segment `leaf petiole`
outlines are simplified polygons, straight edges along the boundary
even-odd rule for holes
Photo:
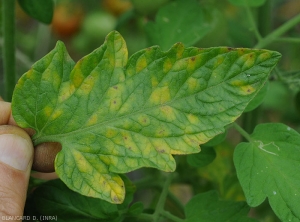
[[[235,122],[231,125],[242,135],[242,136],[250,142],[254,142],[250,135],[241,127]]]
[[[167,174],[167,177],[163,187],[163,189],[161,193],[160,197],[156,206],[155,211],[153,214],[153,221],[155,221],[155,222],[159,220],[159,218],[164,210],[164,207],[165,203],[168,193],[169,187],[173,178],[173,174],[172,173],[168,173],[170,174]]]
[[[298,14],[298,15],[294,17],[282,25],[265,37],[258,42],[254,47],[255,48],[263,48],[265,47],[274,41],[275,41],[282,35],[290,29],[296,25],[300,22],[300,14]]]

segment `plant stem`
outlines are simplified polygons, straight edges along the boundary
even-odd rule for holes
[[[232,124],[235,129],[246,139],[250,142],[251,142],[253,141],[250,135],[242,128],[235,122]]]
[[[174,215],[167,211],[164,211],[164,210],[160,212],[163,217],[164,215],[164,217],[169,219],[175,222],[184,222],[185,220],[178,217]]]
[[[11,101],[12,95],[16,81],[15,68],[15,13],[15,0],[5,0],[3,1],[2,2],[2,12],[3,28],[2,33],[3,31],[3,58],[4,80],[4,84],[5,88],[4,95],[4,99],[7,101]]]
[[[276,41],[281,42],[294,43],[298,43],[299,44],[300,42],[300,38],[286,37],[284,38],[280,38],[276,39]]]
[[[274,41],[290,29],[296,25],[300,22],[300,14],[298,14],[298,15],[294,17],[279,27],[264,38],[257,43],[254,48],[263,48],[268,45]]]
[[[157,222],[160,216],[162,211],[164,211],[164,207],[166,199],[168,194],[168,190],[173,177],[173,174],[171,173],[169,173],[164,184],[162,192],[160,196],[153,215],[153,221],[156,222]]]
[[[260,41],[262,40],[262,37],[258,30],[256,23],[253,17],[253,15],[249,6],[247,6],[245,7],[246,11],[249,21],[251,28],[253,31],[257,39]]]

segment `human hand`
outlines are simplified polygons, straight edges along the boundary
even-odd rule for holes
[[[44,143],[34,148],[30,136],[34,133],[28,129],[24,130],[16,126],[16,124],[11,114],[11,104],[0,100],[0,179],[1,177],[0,186],[0,216],[19,216],[23,214],[29,178],[31,169],[43,172],[54,172],[54,159],[56,155],[61,149],[60,143]]]

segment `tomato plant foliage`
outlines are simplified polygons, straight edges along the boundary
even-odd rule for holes
[[[152,167],[169,172],[175,170],[174,154],[186,154],[200,152],[199,146],[224,131],[224,127],[239,117],[249,102],[264,85],[270,72],[280,58],[280,54],[274,51],[239,48],[235,49],[224,47],[201,49],[193,47],[187,49],[180,43],[176,44],[169,50],[164,52],[156,46],[139,51],[127,59],[127,48],[124,40],[118,32],[112,32],[107,37],[103,45],[76,63],[70,58],[63,43],[59,41],[54,50],[33,65],[31,69],[21,77],[15,89],[12,102],[12,110],[14,118],[20,127],[35,129],[34,144],[52,141],[61,143],[62,147],[55,160],[55,169],[60,178],[71,189],[84,195],[100,198],[113,203],[122,203],[125,196],[124,182],[118,174],[132,171],[141,167]]]

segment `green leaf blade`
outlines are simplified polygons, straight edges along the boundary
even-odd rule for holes
[[[190,1],[180,1],[172,2],[161,8],[158,12],[156,16],[155,22],[148,22],[146,26],[146,31],[150,40],[151,44],[157,44],[165,50],[169,49],[171,46],[177,42],[181,42],[187,46],[191,46],[205,36],[208,32],[212,30],[212,25],[213,16],[207,12],[212,10],[205,10],[197,1],[192,0]]]
[[[199,194],[195,196],[189,201],[185,207],[185,211],[186,217],[185,222],[206,221],[256,221],[256,220],[248,218],[247,215],[250,209],[248,205],[244,202],[223,201],[219,200],[218,195],[216,191],[211,191]]]
[[[234,49],[223,47],[206,49],[184,48],[182,44],[176,44],[167,52],[161,51],[159,47],[153,47],[137,52],[127,62],[127,50],[125,42],[119,33],[113,31],[107,37],[103,45],[82,59],[74,66],[63,49],[59,54],[59,46],[51,54],[65,59],[55,59],[49,64],[50,59],[46,57],[36,64],[44,64],[39,72],[30,71],[21,78],[15,91],[12,106],[14,118],[20,126],[33,128],[37,132],[33,138],[35,144],[50,141],[61,142],[63,149],[56,157],[55,164],[56,172],[69,188],[85,195],[101,198],[114,203],[122,203],[125,192],[123,181],[117,173],[125,173],[143,167],[152,167],[169,172],[175,170],[174,154],[186,154],[199,152],[199,146],[224,131],[224,127],[234,121],[239,116],[267,79],[268,75],[280,57],[279,53],[264,50]],[[24,84],[29,79],[36,87],[33,99],[26,99],[23,95],[30,94],[32,86]],[[27,116],[26,108],[35,111]],[[52,72],[59,69],[62,71]]]
[[[54,11],[54,4],[53,0],[45,0],[41,1],[37,0],[18,0],[18,2],[19,4],[26,13],[33,18],[36,19],[41,22],[46,24],[50,24],[51,23]]]
[[[56,215],[59,222],[60,221],[120,221],[120,217],[122,217],[120,212],[125,212],[125,209],[129,211],[129,203],[133,200],[134,186],[124,175],[122,178],[125,182],[125,185],[127,189],[126,199],[122,205],[115,205],[99,199],[84,196],[77,193],[71,190],[60,180],[55,180],[49,181],[43,184],[36,189],[34,191],[33,201],[35,209],[42,215]],[[55,202],[57,204],[52,204]]]
[[[299,166],[300,160],[299,155],[300,135],[295,131],[286,125],[277,123],[270,124],[261,124],[256,127],[251,137],[254,140],[250,143],[245,143],[239,144],[235,150],[234,157],[234,162],[237,170],[237,174],[244,191],[248,204],[253,207],[257,206],[263,202],[268,197],[271,207],[279,218],[284,221],[300,221],[300,212],[297,204],[299,201],[299,185],[300,177],[295,171]]]

